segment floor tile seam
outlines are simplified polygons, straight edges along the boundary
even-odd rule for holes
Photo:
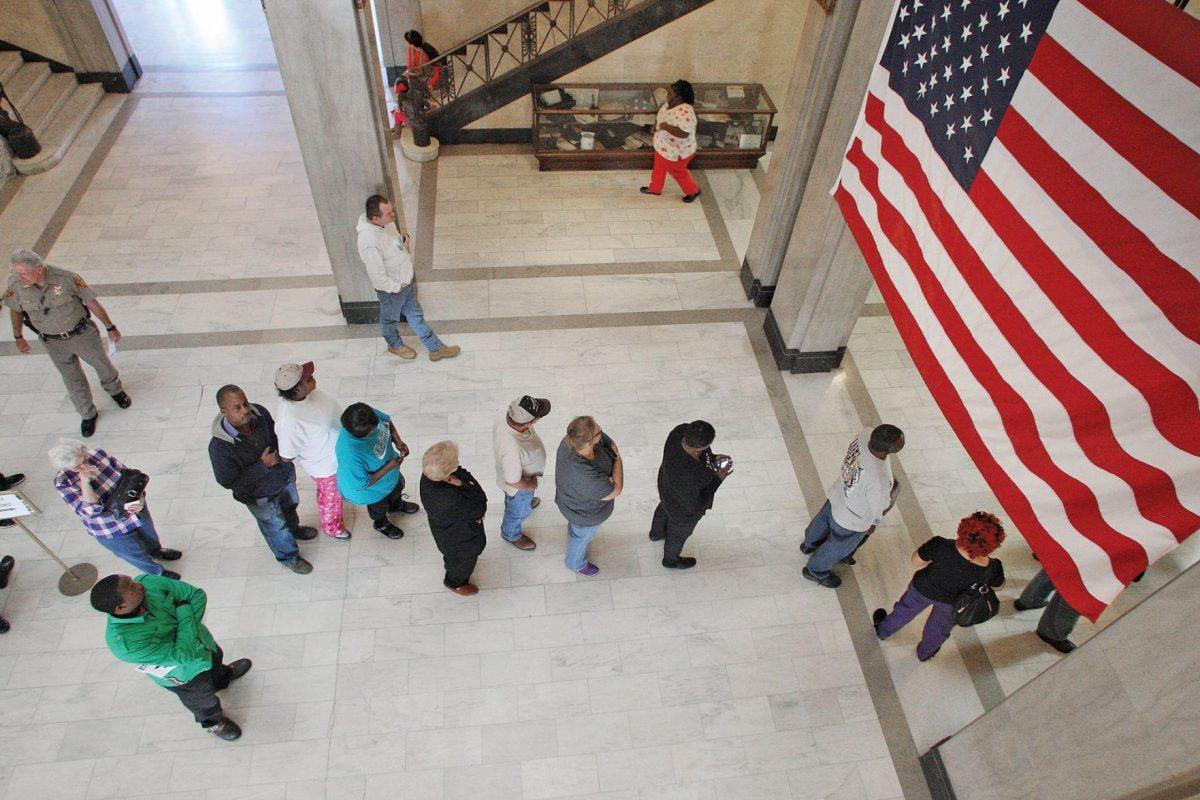
[[[893,764],[907,800],[930,800],[930,791],[919,762],[919,753],[892,675],[884,659],[880,644],[867,620],[866,602],[853,572],[849,571],[836,592],[843,616],[884,736]],[[775,363],[761,323],[747,320],[747,333],[752,343],[796,477],[811,515],[815,515],[826,499],[811,449],[783,378]]]
[[[32,247],[35,251],[44,256],[49,254],[76,209],[137,108],[140,101],[135,95],[125,98],[84,164],[79,174],[73,182]]]
[[[140,99],[196,98],[201,97],[212,99],[260,97],[281,97],[286,96],[285,90],[238,90],[234,91],[214,90],[210,91],[198,90],[160,90],[136,91],[133,96]]]
[[[957,648],[965,665],[984,711],[989,711],[1007,698],[985,648],[976,630],[970,627],[957,632],[960,642]],[[931,528],[904,468],[902,455],[894,460],[893,469],[895,476],[908,490],[901,493],[897,501],[897,508],[904,522],[915,550],[933,535]],[[883,422],[856,364],[852,354],[848,352],[841,366],[846,377],[845,389],[864,426],[873,427]]]
[[[19,192],[25,181],[25,176],[18,173],[13,173],[0,188],[0,218],[3,215],[7,207]]]
[[[500,280],[583,276],[584,277],[647,274],[738,273],[740,266],[734,262],[726,260],[704,260],[700,261],[620,262],[606,262],[587,264],[538,265],[499,267],[431,268],[417,271],[417,279],[422,282],[449,282],[479,280]]]
[[[142,69],[144,74],[165,73],[205,73],[273,71],[278,73],[279,69],[277,62],[258,62],[256,63],[243,63],[204,67],[198,66],[190,66],[170,64],[142,64]]]
[[[718,254],[721,262],[731,264],[733,269],[740,269],[740,264],[722,212],[719,203],[705,171],[699,169],[696,174],[696,181],[702,192],[699,199],[709,228],[717,247]]]
[[[860,312],[860,317],[883,317],[890,316],[890,312],[887,307],[886,303],[865,303]]]
[[[137,283],[89,283],[101,297],[139,296],[178,294],[213,293],[331,287],[336,285],[334,275],[330,272],[285,276],[272,276],[257,278],[222,278],[175,281],[148,281]]]

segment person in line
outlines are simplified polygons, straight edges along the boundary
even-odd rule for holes
[[[479,589],[469,581],[479,556],[487,545],[483,521],[487,506],[486,494],[472,474],[460,465],[458,446],[452,441],[443,441],[434,444],[423,455],[420,495],[427,514],[431,533],[444,560],[445,574],[443,582],[447,589],[463,596],[475,595]]]
[[[337,481],[342,496],[352,503],[365,506],[376,530],[388,538],[401,539],[405,532],[389,520],[388,513],[416,514],[421,506],[404,499],[405,480],[399,469],[410,451],[407,445],[400,437],[389,415],[362,402],[349,405],[340,416],[341,426],[335,448],[338,462]]]
[[[46,265],[41,256],[30,249],[15,250],[11,257],[12,273],[2,302],[9,307],[14,339],[20,353],[31,354],[31,349],[23,334],[23,328],[28,327],[40,338],[52,362],[61,375],[71,400],[81,417],[80,434],[86,439],[95,433],[98,417],[90,386],[80,364],[81,359],[94,368],[103,388],[120,408],[127,409],[132,403],[108,354],[106,345],[90,315],[95,315],[105,327],[108,336],[114,344],[120,341],[121,333],[100,302],[94,290],[77,273]]]
[[[667,101],[659,108],[653,130],[654,161],[649,185],[639,188],[643,194],[660,195],[664,187],[666,175],[670,174],[684,193],[683,202],[690,203],[700,196],[701,190],[690,174],[688,167],[694,156],[697,148],[696,135],[697,119],[694,107],[694,90],[690,83],[684,80],[679,80],[667,87]]]
[[[0,559],[0,590],[7,588],[11,573],[15,566],[15,558],[9,554]],[[0,616],[0,634],[5,634],[11,629],[11,625],[5,617]]]
[[[79,518],[87,532],[100,544],[119,558],[147,574],[179,580],[179,573],[165,568],[157,562],[179,560],[182,552],[162,546],[144,496],[136,502],[126,503],[122,514],[113,514],[107,507],[109,498],[126,466],[102,449],[91,450],[82,441],[61,438],[48,453],[49,459],[58,471],[53,480],[54,486],[64,501]]]
[[[1080,616],[1069,604],[1056,589],[1046,571],[1043,567],[1026,586],[1014,603],[1017,612],[1044,608],[1035,631],[1038,638],[1056,650],[1064,654],[1072,652],[1077,647],[1069,638]],[[1135,580],[1141,579],[1140,574]]]
[[[568,537],[565,564],[571,570],[589,578],[597,574],[600,569],[588,560],[588,547],[602,523],[612,515],[615,500],[623,490],[623,464],[617,445],[590,416],[580,416],[572,420],[557,451],[555,476],[556,484],[555,502],[568,523]]]
[[[805,578],[828,588],[835,588],[841,584],[841,578],[832,572],[834,565],[854,552],[865,537],[872,533],[895,503],[901,486],[893,477],[889,456],[899,453],[904,446],[904,435],[900,429],[890,424],[882,424],[872,429],[865,429],[850,443],[839,474],[827,491],[827,500],[808,526],[800,550],[811,557],[801,573]]]
[[[955,540],[934,536],[912,553],[912,564],[918,568],[905,592],[889,613],[881,607],[873,612],[873,623],[877,636],[882,640],[892,636],[928,607],[932,609],[924,627],[922,638],[916,649],[918,659],[923,662],[934,657],[955,627],[953,606],[957,599],[974,584],[986,584],[994,588],[1001,586],[1005,580],[1001,560],[988,557],[1004,542],[1005,532],[998,518],[987,512],[978,511],[960,520]]]
[[[409,248],[411,239],[398,231],[395,223],[396,217],[391,202],[384,196],[376,194],[367,198],[364,213],[357,222],[357,248],[380,303],[380,327],[389,352],[403,359],[416,359],[417,352],[404,344],[397,327],[402,319],[407,322],[427,350],[431,362],[457,356],[462,350],[458,345],[445,345],[426,323],[422,307],[416,296],[413,261]]]
[[[539,479],[545,473],[546,453],[542,440],[533,428],[536,422],[550,413],[551,405],[549,400],[525,395],[509,404],[505,412],[494,422],[493,437],[497,484],[504,494],[505,504],[500,534],[505,541],[522,550],[534,550],[537,544],[521,530],[523,522],[541,502],[535,495]]]
[[[732,460],[725,456],[714,455],[710,447],[716,436],[714,427],[706,421],[697,420],[676,426],[667,436],[657,480],[660,501],[654,512],[649,538],[654,542],[662,541],[664,546],[662,566],[672,569],[689,569],[697,564],[696,558],[680,556],[684,545],[708,509],[712,507],[715,493],[732,471]]]
[[[322,528],[327,535],[339,541],[350,540],[351,534],[344,527],[343,502],[337,486],[337,461],[335,449],[338,435],[341,429],[339,421],[341,406],[337,400],[317,388],[314,363],[310,361],[303,364],[288,363],[280,366],[275,375],[275,387],[281,399],[276,411],[275,430],[278,441],[280,459],[286,462],[296,461],[315,482],[317,491],[317,503]]]
[[[16,488],[23,484],[25,480],[25,475],[21,473],[6,476],[0,472],[0,492],[6,492]],[[16,524],[12,519],[7,518],[5,519],[0,519],[0,528],[10,527]]]
[[[297,510],[299,503],[294,464],[281,459],[273,418],[264,406],[249,402],[241,387],[226,384],[217,391],[216,398],[220,411],[213,421],[208,451],[216,482],[232,492],[234,499],[245,505],[255,520],[265,541],[279,563],[297,574],[312,573],[313,565],[300,555],[297,540],[311,540],[317,536],[316,528],[300,525]]]
[[[226,742],[236,740],[243,734],[237,723],[225,716],[217,693],[247,673],[252,667],[251,659],[241,658],[227,665],[223,663],[223,652],[203,622],[207,599],[204,591],[187,583],[144,574],[139,576],[109,575],[97,582],[91,590],[90,599],[93,608],[108,615],[105,636],[107,646],[117,659],[131,664],[157,684],[174,693],[204,729]]]

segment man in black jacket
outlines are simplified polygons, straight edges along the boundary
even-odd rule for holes
[[[713,455],[710,446],[715,437],[715,429],[707,421],[698,420],[676,426],[668,435],[658,476],[660,503],[655,510],[649,538],[653,541],[664,541],[663,567],[685,570],[696,565],[696,558],[680,556],[682,548],[705,513],[712,506],[715,493],[723,481],[732,471],[732,460],[727,456]]]
[[[318,534],[314,527],[300,525],[296,510],[299,504],[294,465],[279,458],[273,418],[263,406],[250,403],[241,388],[228,384],[217,391],[217,402],[221,412],[214,420],[208,451],[216,480],[223,487],[231,490],[235,499],[244,504],[255,518],[263,536],[278,561],[296,574],[309,574],[313,569],[311,564],[300,556],[296,541],[312,539]]]

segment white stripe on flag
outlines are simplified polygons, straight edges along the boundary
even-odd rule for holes
[[[1200,252],[1195,245],[1200,239],[1200,221],[1116,152],[1039,81],[1031,72],[1026,72],[1014,95],[1012,105],[1059,155],[1119,213],[1135,227],[1142,231],[1162,253],[1200,279]]]
[[[1016,454],[1001,421],[1000,415],[988,394],[969,370],[928,304],[905,260],[895,249],[881,228],[875,200],[862,184],[856,169],[846,161],[839,181],[853,199],[878,249],[884,266],[908,310],[913,316],[933,354],[971,414],[971,420],[991,456],[1031,503],[1041,523],[1077,566],[1085,589],[1103,603],[1111,602],[1124,587],[1114,574],[1110,557],[1105,550],[1076,530],[1065,513],[1061,499],[1042,479],[1029,471]]]
[[[1074,375],[1086,375],[1085,383],[1110,413],[1110,426],[1119,443],[1132,456],[1173,476],[1183,476],[1200,470],[1200,461],[1163,438],[1151,421],[1149,406],[1139,392],[1094,353],[1014,257],[972,202],[962,197],[962,190],[926,139],[923,126],[896,96],[885,103],[884,120],[899,134],[921,163],[932,187],[956,224],[989,271],[1042,339],[1050,344],[1055,354]],[[984,167],[989,176],[1006,174],[1011,157],[997,140],[990,149]],[[1176,487],[1185,506],[1200,514],[1200,473],[1194,481],[1177,482]],[[887,168],[880,152],[880,136],[866,123],[857,132],[872,160],[881,165],[881,169]],[[1005,192],[1017,207],[1053,209],[1058,214],[1062,214],[1048,199],[1036,197],[1033,205],[1020,203],[1020,197]],[[1200,347],[1181,336],[1165,322],[1163,324],[1195,352],[1191,364],[1200,364]],[[945,277],[962,281],[951,260],[950,275],[942,277],[948,290],[952,284]],[[1079,276],[1086,286],[1097,282],[1095,274]],[[1182,374],[1185,379],[1196,381],[1195,366]],[[872,93],[883,94],[878,85],[872,85]],[[903,206],[892,196],[888,198],[899,208]],[[998,155],[998,163],[993,163],[993,153]],[[1120,308],[1119,302],[1106,308]],[[1177,544],[1172,536],[1171,547]]]
[[[1179,545],[1171,531],[1141,516],[1132,487],[1117,476],[1096,466],[1077,440],[1066,409],[1054,392],[1034,375],[995,324],[988,308],[977,298],[957,268],[955,260],[928,226],[917,200],[901,176],[880,153],[881,136],[868,124],[857,131],[867,157],[879,167],[879,186],[884,197],[909,221],[925,259],[947,295],[954,299],[955,311],[963,318],[975,340],[1008,383],[1023,398],[1034,418],[1037,435],[1057,467],[1086,485],[1094,495],[1101,515],[1109,526],[1142,545],[1151,561]],[[959,199],[941,197],[956,224],[975,222],[977,230],[987,227],[936,153],[933,162],[923,164],[924,172],[947,193],[958,192]],[[1072,365],[1082,372],[1099,360],[1089,349],[1082,364]],[[999,261],[1002,272],[1015,273],[1010,256]],[[993,251],[1006,251],[992,233]],[[894,95],[887,99],[888,107],[904,103]],[[1143,428],[1154,430],[1146,415],[1142,417]],[[1039,319],[1037,332],[1046,338]],[[969,205],[974,215],[964,212],[963,205]],[[1030,281],[1029,290],[1041,293]]]
[[[1060,0],[1046,32],[1101,80],[1120,94],[1129,102],[1194,151],[1200,151],[1200,88],[1125,37],[1075,0]]]

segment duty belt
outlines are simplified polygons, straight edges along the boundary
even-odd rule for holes
[[[85,316],[73,329],[65,333],[59,334],[52,334],[39,332],[39,336],[44,340],[48,339],[61,340],[69,339],[86,331],[90,320]]]

